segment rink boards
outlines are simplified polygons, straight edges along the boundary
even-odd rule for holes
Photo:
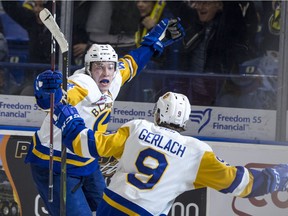
[[[267,110],[230,109],[209,107],[192,106],[192,111],[186,135],[196,136],[207,141],[212,147],[219,157],[234,165],[241,165],[252,168],[261,168],[279,163],[287,163],[288,148],[282,144],[273,142],[275,135],[275,124],[276,112]],[[0,145],[1,153],[0,164],[4,169],[10,184],[14,192],[14,199],[19,205],[21,212],[19,215],[48,215],[39,196],[34,187],[29,168],[24,162],[32,135],[37,128],[41,125],[46,113],[38,109],[34,97],[0,96],[0,130]],[[173,206],[169,215],[174,216],[194,215],[204,216],[259,215],[264,216],[269,215],[286,216],[288,211],[288,192],[279,192],[253,199],[246,199],[236,198],[229,195],[224,195],[213,190],[200,189],[202,190],[191,191],[184,194],[177,198]],[[132,119],[141,118],[153,121],[153,115],[152,115],[154,104],[147,103],[123,102],[116,102],[111,116],[112,116],[109,126],[109,130],[114,130],[124,123]],[[258,140],[266,140],[261,145]]]
[[[228,195],[224,195],[213,190],[200,189],[202,190],[191,191],[182,195],[176,200],[170,213],[171,216],[193,215],[206,216],[216,216],[220,215],[224,216],[239,215],[255,215],[270,216],[268,215],[286,216],[288,211],[288,192],[279,192],[253,199],[244,199],[238,198]],[[22,213],[21,215],[48,215],[41,200],[34,187],[30,172],[29,166],[23,163],[27,152],[31,138],[31,132],[23,131],[12,131],[0,130],[0,137],[1,157],[0,159],[1,163],[14,192],[15,201],[17,202]],[[256,169],[280,163],[287,163],[288,148],[284,146],[267,145],[240,143],[224,143],[208,141],[218,156],[230,163],[232,165],[242,165],[247,167]]]

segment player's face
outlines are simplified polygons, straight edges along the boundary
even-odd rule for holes
[[[94,80],[102,93],[107,93],[108,91],[114,76],[115,70],[115,62],[93,62],[91,66],[91,75]]]
[[[136,5],[139,11],[141,17],[142,17],[146,16],[150,14],[154,6],[155,2],[151,1],[136,1]]]
[[[221,11],[223,7],[223,5],[222,1],[193,1],[195,2],[191,2],[190,5],[191,7],[197,10],[198,16],[200,21],[205,23],[210,21],[213,20],[218,11]]]

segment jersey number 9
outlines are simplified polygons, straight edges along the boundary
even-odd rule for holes
[[[151,148],[149,148],[140,152],[135,164],[139,172],[134,174],[128,174],[128,178],[127,178],[129,183],[142,190],[148,189],[152,189],[158,182],[163,174],[168,164],[165,155]],[[143,163],[150,158],[154,161],[158,163],[152,163],[154,164],[158,165],[154,167],[149,167],[147,164]],[[146,176],[148,180],[144,180],[144,179],[140,177],[144,175]],[[139,177],[137,179],[137,174],[138,174]]]

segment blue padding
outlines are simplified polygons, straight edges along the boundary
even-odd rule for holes
[[[25,131],[36,131],[40,128],[39,127],[35,127],[19,126],[14,126],[4,125],[0,125],[0,130],[16,130],[20,131],[18,130]]]

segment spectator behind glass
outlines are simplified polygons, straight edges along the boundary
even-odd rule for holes
[[[179,49],[181,48],[181,41],[179,41],[166,48],[160,57],[152,57],[151,61],[147,65],[146,69],[151,70],[150,76],[144,76],[140,79],[142,80],[139,88],[142,92],[141,101],[153,102],[164,92],[171,89],[170,84],[171,79],[169,78],[166,82],[166,78],[159,76],[159,72],[153,70],[177,70]],[[136,1],[137,12],[139,16],[137,31],[135,33],[135,44],[138,48],[143,38],[155,25],[160,20],[164,18],[175,18],[174,14],[171,12],[170,3],[171,2],[160,0],[156,1]],[[128,90],[126,95],[131,94],[131,90]],[[139,83],[135,83],[135,86],[139,86]],[[176,77],[172,82],[175,82]],[[131,82],[137,82],[136,80]]]
[[[123,56],[130,50],[135,48],[134,39],[134,34],[137,29],[138,12],[136,7],[134,1],[92,1],[86,25],[86,30],[89,36],[90,43],[89,46],[93,43],[107,43],[111,45],[115,50],[119,56]]]
[[[19,87],[12,74],[8,72],[5,68],[1,67],[0,68],[0,94],[17,94],[19,89]],[[2,26],[2,22],[0,22],[0,62],[8,62],[8,48],[7,41],[4,36],[2,32],[3,32]]]
[[[73,65],[84,66],[84,55],[88,49],[89,44],[89,36],[86,28],[86,24],[88,19],[89,13],[86,11],[89,11],[91,7],[92,3],[92,1],[73,1],[73,24],[72,37],[73,51],[73,55],[71,59],[71,64]]]
[[[142,40],[145,35],[163,18],[173,18],[175,17],[170,10],[168,6],[168,2],[161,0],[156,1],[136,1],[136,5],[140,15],[140,19],[138,25],[138,30],[135,34],[135,43],[138,48]],[[155,58],[148,64],[147,68],[154,69],[176,69],[176,62],[178,57],[178,53],[179,47],[181,43],[176,43],[170,47],[164,52],[160,58]]]
[[[29,62],[34,63],[43,63],[50,64],[51,54],[51,34],[47,28],[43,24],[39,17],[39,12],[46,7],[51,11],[52,1],[36,0],[34,1],[27,1],[22,5],[23,1],[2,1],[3,8],[8,15],[19,24],[28,32],[29,38]]]
[[[193,105],[214,105],[217,96],[224,84],[224,80],[213,77],[203,77],[201,74],[209,76],[209,73],[230,74],[237,74],[239,71],[238,65],[250,58],[248,48],[247,27],[244,20],[241,9],[238,2],[226,1],[189,1],[187,5],[180,8],[180,15],[185,26],[186,24],[186,36],[184,40],[182,61],[178,68],[195,73],[200,73],[201,77],[195,77],[191,83],[191,100]]]
[[[280,23],[281,13],[280,15],[281,9],[280,7],[282,2],[275,0],[272,1],[262,1],[263,9],[263,37],[264,35],[263,46],[265,50],[265,51],[270,50],[279,51],[279,42],[280,36],[279,38],[280,32]]]
[[[277,103],[277,94],[278,84],[277,77],[279,69],[279,52],[280,18],[280,1],[263,1],[258,3],[258,9],[262,24],[261,28],[259,44],[261,56],[255,58],[242,63],[240,66],[240,73],[249,74],[240,78],[235,78],[233,83],[237,83],[237,88],[230,88],[231,85],[226,85],[226,87],[217,100],[217,104],[228,107],[232,107],[256,109],[266,109],[275,110]],[[251,74],[255,76],[249,76]]]
[[[2,1],[2,5],[5,12],[16,22],[24,28],[27,32],[29,36],[29,57],[28,62],[35,63],[50,64],[51,60],[51,34],[47,28],[43,24],[39,17],[39,13],[44,7],[49,9],[51,12],[52,5],[52,1],[37,0],[33,1],[25,1],[23,5],[23,1]],[[31,68],[25,73],[24,88],[20,94],[27,95],[33,95],[33,81],[40,71],[41,70],[35,70]],[[56,8],[60,9],[60,5],[57,4]],[[57,11],[57,14],[61,13]]]

